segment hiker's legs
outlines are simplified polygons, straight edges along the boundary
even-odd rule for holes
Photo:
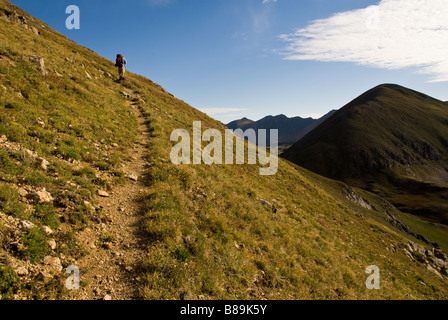
[[[119,67],[119,74],[120,78],[124,78],[125,72],[125,67],[123,66],[121,67]]]

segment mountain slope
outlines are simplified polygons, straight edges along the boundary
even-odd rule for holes
[[[193,121],[201,121],[203,130],[213,128],[224,131],[223,125],[174,97],[148,79],[129,73],[127,82],[117,83],[110,74],[116,72],[112,62],[74,43],[4,0],[0,0],[0,30],[2,35],[0,67],[1,90],[0,151],[0,293],[4,299],[70,299],[91,291],[93,284],[85,279],[90,267],[82,265],[80,293],[69,292],[64,286],[67,275],[64,269],[90,254],[110,255],[107,260],[90,259],[97,265],[122,272],[132,272],[140,298],[157,299],[444,299],[448,296],[448,279],[443,268],[429,270],[436,258],[431,252],[446,260],[446,256],[396,228],[384,219],[386,207],[364,208],[361,201],[350,200],[344,193],[346,186],[336,184],[280,159],[278,173],[273,176],[259,176],[259,165],[174,165],[169,161],[171,149],[176,143],[169,139],[174,128],[183,128],[192,133]],[[142,111],[149,129],[147,163],[138,196],[126,200],[134,203],[122,210],[108,208],[106,199],[98,200],[98,190],[113,194],[133,183],[122,170],[133,160],[139,129],[131,104]],[[127,258],[117,254],[128,250],[120,240],[128,230],[124,228],[115,234],[97,234],[117,221],[110,221],[111,210],[124,214],[132,208],[144,235],[138,235],[145,251],[133,265],[126,265]],[[365,269],[374,263],[382,270],[381,290],[367,290]],[[122,296],[110,289],[118,288],[120,279],[114,276],[98,280],[98,299],[106,291],[114,299]],[[82,234],[92,234],[89,247],[83,241]],[[44,203],[37,197],[51,193]],[[29,58],[35,55],[44,58],[44,67],[38,58]],[[21,21],[17,16],[25,17],[27,28]]]
[[[244,128],[256,122],[247,118],[243,118],[241,119],[230,122],[227,126],[230,129],[235,130],[239,128]]]
[[[332,115],[336,111],[332,111],[321,118],[316,120],[311,118],[304,119],[300,117],[289,118],[284,115],[274,116],[268,116],[256,122],[245,118],[231,122],[227,126],[231,130],[241,129],[244,131],[248,129],[253,129],[257,131],[261,129],[269,130],[274,129],[279,130],[279,145],[290,145],[295,143],[325,120]],[[268,136],[268,142],[269,140],[269,134]]]
[[[414,213],[430,221],[448,224],[448,129],[448,109],[445,103],[422,94],[396,85],[381,85],[365,93],[350,103],[284,153],[285,158],[319,174],[386,195],[396,206],[404,211]]]

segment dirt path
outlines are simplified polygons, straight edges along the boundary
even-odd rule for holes
[[[137,199],[145,187],[143,180],[147,163],[145,159],[149,134],[142,112],[136,104],[128,100],[127,105],[135,114],[138,120],[140,134],[132,152],[132,162],[126,163],[122,171],[126,173],[136,175],[137,181],[130,180],[123,186],[117,186],[109,193],[109,197],[99,198],[99,204],[111,221],[106,224],[96,225],[92,228],[87,228],[78,235],[79,241],[89,250],[89,254],[77,262],[80,272],[81,288],[70,292],[68,299],[85,300],[109,299],[116,300],[122,300],[139,299],[138,285],[139,281],[137,268],[146,255],[145,246],[145,237],[142,226],[142,218]]]

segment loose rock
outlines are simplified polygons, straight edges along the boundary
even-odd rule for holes
[[[39,158],[41,168],[46,171],[48,168],[48,167],[50,164],[47,160],[43,158]]]
[[[22,277],[28,275],[29,273],[28,269],[27,269],[24,267],[20,267],[15,270],[17,274],[18,275]]]
[[[52,250],[56,250],[57,246],[56,241],[54,239],[50,239],[48,242],[48,243],[50,246]]]
[[[51,228],[47,226],[43,226],[42,229],[43,230],[45,234],[49,235],[53,234],[53,232]]]
[[[110,197],[109,193],[103,190],[98,190],[98,192],[97,192],[99,196],[104,197]]]
[[[44,259],[44,264],[48,267],[47,271],[56,273],[60,273],[63,269],[60,259],[58,257],[46,256]]]
[[[33,223],[26,220],[22,220],[21,223],[21,224],[23,227],[23,228],[28,230],[34,227],[35,225]]]
[[[38,56],[32,55],[28,57],[31,63],[32,62],[37,68],[40,73],[45,76],[46,75],[48,74],[45,67],[44,58]]]
[[[20,187],[18,190],[19,195],[22,197],[26,197],[28,194],[27,190],[23,189],[25,188]]]
[[[27,195],[27,199],[28,198],[38,203],[49,203],[53,201],[54,200],[51,194],[44,188],[42,191],[38,191]]]

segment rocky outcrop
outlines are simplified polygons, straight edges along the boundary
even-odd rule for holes
[[[48,74],[47,69],[46,71],[45,65],[44,58],[34,55],[32,55],[28,57],[29,62],[34,65],[41,74],[45,76],[46,75]]]
[[[439,249],[439,245],[436,243],[429,240],[425,237],[422,235],[417,233],[410,229],[407,225],[403,223],[394,216],[390,211],[386,210],[385,213],[390,223],[401,231],[410,235],[414,237],[419,240],[420,240],[433,247]]]
[[[44,188],[44,189],[37,191],[34,192],[27,195],[27,198],[31,201],[35,203],[49,203],[53,201],[54,199],[50,193]]]
[[[357,205],[361,206],[363,208],[370,210],[372,210],[372,206],[368,203],[368,201],[363,198],[357,193],[356,193],[354,189],[348,186],[346,186],[342,192],[346,198]]]
[[[22,25],[24,28],[29,30],[37,35],[42,35],[36,27],[29,24],[28,21],[25,16],[19,14],[15,11],[9,11],[4,9],[0,9],[0,18],[2,18],[13,23],[17,23]]]
[[[413,260],[422,263],[426,264],[428,270],[429,270],[441,277],[448,277],[448,257],[442,250],[438,249],[427,249],[420,245],[410,241],[407,245],[403,250],[406,255]]]
[[[273,213],[277,213],[278,211],[276,207],[272,204],[266,200],[262,199],[258,199],[258,201],[259,201],[265,206],[271,210],[272,210]]]

